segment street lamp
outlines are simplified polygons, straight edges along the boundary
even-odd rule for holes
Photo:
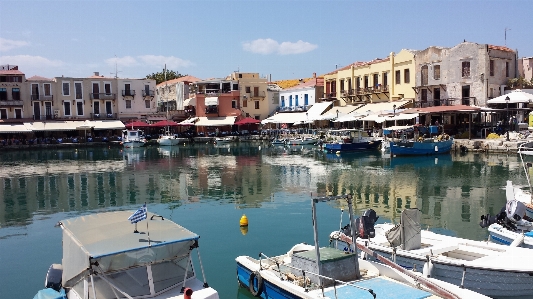
[[[506,117],[507,119],[507,129],[506,140],[508,141],[510,140],[509,137],[510,124],[509,113],[509,103],[510,99],[508,96],[505,98],[507,115]]]
[[[393,107],[393,116],[395,116],[396,104],[394,104]]]

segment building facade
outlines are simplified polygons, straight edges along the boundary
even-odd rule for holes
[[[193,84],[201,80],[198,78],[191,76],[184,76],[179,78],[160,83],[156,87],[156,94],[157,110],[160,115],[165,115],[167,119],[172,119],[176,121],[182,121],[195,114],[195,101],[190,100],[193,95],[194,97],[193,88]]]
[[[30,95],[26,81],[25,74],[18,70],[18,66],[12,65],[2,65],[0,68],[0,120],[7,121],[14,119],[21,119],[30,114],[24,110],[29,108],[23,104],[26,103],[30,104]]]
[[[295,86],[281,90],[279,93],[280,100],[279,101],[279,112],[294,111],[306,111],[314,104],[320,102],[324,93],[324,78],[316,78],[316,73],[314,73],[312,78]]]

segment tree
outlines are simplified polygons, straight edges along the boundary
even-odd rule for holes
[[[146,76],[146,79],[151,79],[156,80],[156,84],[161,84],[159,83],[165,82],[165,69],[163,69],[163,71],[151,74]],[[166,81],[171,80],[179,78],[184,76],[175,71],[166,69]]]

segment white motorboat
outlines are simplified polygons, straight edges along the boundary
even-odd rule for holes
[[[286,141],[287,140],[283,139],[276,138],[272,140],[271,143],[273,145],[285,145],[286,143]]]
[[[317,143],[318,143],[318,139],[313,137],[305,136],[306,137],[292,138],[287,140],[286,143],[286,144],[291,145],[313,145]]]
[[[357,239],[358,245],[366,246],[372,250],[394,261],[403,267],[422,274],[426,277],[430,277],[468,289],[490,297],[505,298],[522,298],[533,295],[533,251],[525,248],[506,246],[485,241],[476,241],[438,234],[421,229],[419,222],[420,212],[416,209],[409,209],[402,212],[400,225],[380,224],[375,225],[375,237],[367,239]],[[347,225],[342,231],[334,232],[330,235],[331,241],[337,248],[346,248],[351,242],[346,236],[350,229]],[[377,261],[373,256],[364,256],[371,261]]]
[[[333,247],[320,247],[318,243],[318,235],[316,223],[316,203],[330,200],[347,199],[351,211],[351,195],[330,197],[314,198],[312,207],[315,242],[315,246],[302,243],[294,245],[287,253],[273,257],[268,257],[261,253],[258,259],[247,256],[240,256],[236,258],[237,266],[237,278],[240,285],[247,288],[255,297],[266,298],[303,298],[308,299],[373,298],[489,298],[477,293],[431,278],[425,278],[420,274],[403,269],[391,261],[377,255],[385,264],[359,259],[356,253],[347,253]]]
[[[132,211],[120,211],[92,214],[64,220],[58,223],[63,232],[63,255],[62,264],[53,264],[48,271],[45,283],[46,289],[40,291],[35,298],[60,298],[71,299],[92,298],[96,299],[115,298],[136,298],[181,299],[193,298],[218,299],[218,292],[208,285],[202,268],[203,281],[199,280],[191,260],[193,249],[197,249],[199,258],[198,244],[199,236],[183,227],[161,216],[146,212],[144,206],[132,215]],[[131,224],[129,220],[136,215],[143,215],[147,222],[146,228],[142,225]],[[45,297],[50,294],[55,296]]]
[[[122,130],[122,143],[125,149],[126,148],[136,148],[144,146],[146,142],[143,131],[142,130],[132,129]]]
[[[222,144],[234,142],[236,140],[232,137],[216,137],[214,141],[217,144]]]
[[[181,140],[174,135],[166,134],[165,135],[161,135],[157,140],[158,144],[161,146],[175,146],[179,144]]]

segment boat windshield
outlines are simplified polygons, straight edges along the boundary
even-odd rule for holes
[[[154,264],[117,271],[105,273],[105,275],[94,275],[93,277],[95,298],[93,295],[93,287],[90,277],[87,277],[89,299],[111,298],[110,299],[126,298],[120,291],[127,293],[130,297],[135,298],[141,297],[146,298],[154,297],[163,292],[176,287],[181,287],[185,276],[185,271],[187,271],[187,280],[196,276],[191,263],[187,269],[186,268],[189,259],[188,255],[179,258]],[[79,294],[84,294],[84,280],[80,280],[72,289]],[[150,280],[153,280],[153,289],[151,289]],[[95,269],[96,272],[100,273],[99,269]]]

